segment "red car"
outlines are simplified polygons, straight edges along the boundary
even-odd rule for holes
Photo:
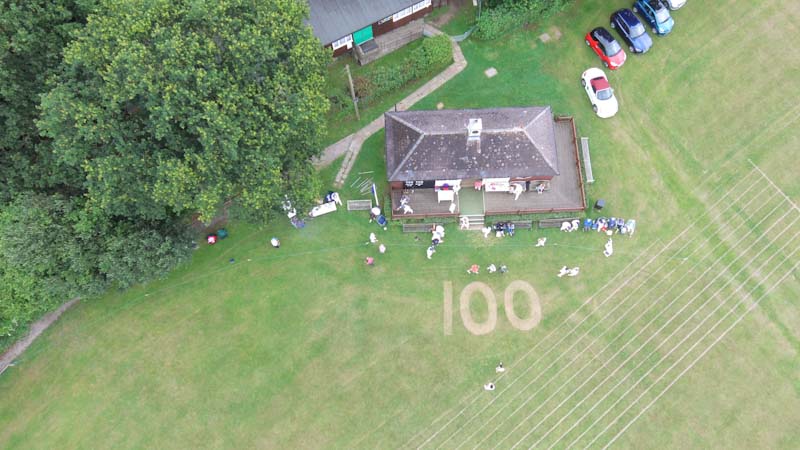
[[[597,27],[585,35],[585,41],[600,58],[605,66],[612,70],[617,69],[623,65],[626,59],[626,54],[619,44],[605,28],[601,27]]]

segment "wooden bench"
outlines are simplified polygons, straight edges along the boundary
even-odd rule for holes
[[[438,225],[443,225],[439,223],[403,223],[403,233],[424,232],[431,232],[434,227]]]
[[[347,200],[347,211],[362,211],[366,210],[367,211],[371,210],[372,206],[371,199],[364,200]]]
[[[589,141],[587,137],[581,137],[581,142],[582,152],[584,163],[584,167],[586,175],[586,183],[593,183],[594,181],[591,164],[589,148]]]
[[[517,221],[512,221],[510,222],[514,224],[516,230],[517,229],[532,229],[533,220],[519,220]]]
[[[542,219],[538,221],[538,228],[560,228],[563,222],[571,222],[575,220],[580,220],[577,218],[560,218],[546,219]]]

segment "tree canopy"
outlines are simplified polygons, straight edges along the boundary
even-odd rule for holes
[[[327,54],[302,22],[308,7],[296,0],[248,1],[243,0],[193,1],[155,0],[144,5],[127,0],[108,0],[90,18],[81,35],[64,50],[64,70],[54,88],[42,98],[41,132],[52,140],[54,153],[60,164],[84,170],[89,206],[109,214],[156,219],[189,211],[200,211],[208,219],[231,197],[250,210],[265,211],[279,204],[287,192],[293,197],[309,198],[313,170],[308,162],[317,152],[327,101],[322,93]]]
[[[311,159],[319,153],[327,102],[323,93],[325,66],[331,57],[304,23],[309,7],[298,0],[36,0],[24,2],[6,0],[0,13],[0,172],[5,182],[0,190],[0,343],[37,315],[71,297],[97,295],[109,286],[125,287],[164,274],[189,255],[190,219],[198,213],[203,220],[213,219],[224,207],[232,206],[250,219],[264,220],[289,197],[298,208],[308,206],[319,190]]]
[[[47,80],[54,75],[60,64],[62,51],[71,38],[72,34],[82,28],[87,14],[93,8],[94,0],[28,0],[14,1],[4,0],[0,9],[0,180],[0,204],[11,199],[15,193],[22,190],[35,188],[39,189],[50,188],[63,182],[66,174],[54,169],[50,151],[40,137],[35,122],[38,116],[39,97],[46,89]]]

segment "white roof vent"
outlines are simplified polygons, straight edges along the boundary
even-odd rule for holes
[[[468,140],[479,140],[481,135],[482,127],[482,120],[479,118],[475,119],[469,119],[468,127]]]

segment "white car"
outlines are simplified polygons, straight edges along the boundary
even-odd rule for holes
[[[614,116],[618,110],[618,103],[613,91],[604,72],[598,68],[589,68],[582,74],[581,81],[591,102],[593,111],[601,118],[609,118]]]
[[[685,5],[686,1],[687,0],[665,0],[666,5],[667,4],[668,8],[672,10],[676,10],[680,8]]]

